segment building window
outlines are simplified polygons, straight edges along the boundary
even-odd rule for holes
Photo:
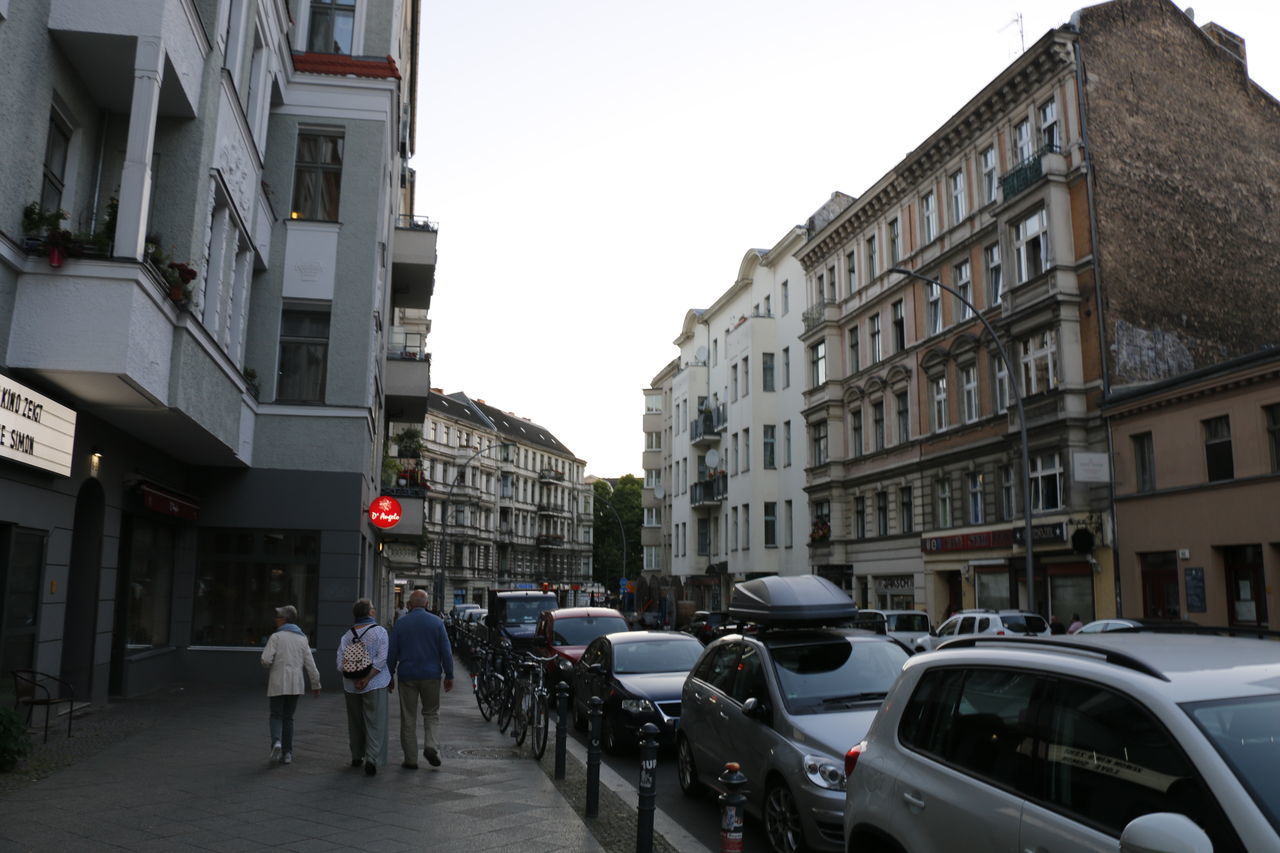
[[[43,176],[40,205],[43,211],[52,212],[61,210],[66,166],[71,138],[71,130],[55,110],[50,113],[43,167]]]
[[[742,504],[742,539],[741,546],[743,550],[749,550],[750,546],[750,513],[749,504]]]
[[[994,305],[1001,301],[1003,293],[1000,248],[999,243],[994,243],[984,248],[984,254],[988,292],[989,304]]]
[[[866,270],[867,274],[866,278],[868,283],[877,276],[877,254],[876,239],[875,235],[871,235],[866,240],[866,249],[867,259]]]
[[[864,440],[862,411],[860,407],[850,410],[851,438],[851,452],[854,457],[861,457],[864,453]]]
[[[878,401],[872,404],[873,422],[873,441],[875,450],[879,451],[885,449],[885,407],[883,401]]]
[[[951,200],[951,207],[952,225],[958,224],[967,216],[967,205],[965,179],[963,170],[959,170],[951,174],[949,180]]]
[[[661,551],[659,546],[647,545],[643,547],[644,568],[650,570],[657,570],[662,568],[661,555]]]
[[[1032,495],[1032,512],[1047,512],[1059,509],[1062,504],[1062,474],[1059,454],[1055,451],[1031,456],[1031,468],[1029,483]]]
[[[889,257],[891,264],[895,264],[902,258],[901,249],[901,240],[899,219],[895,217],[888,222]]]
[[[1274,404],[1264,407],[1268,436],[1268,443],[1270,451],[1271,472],[1280,472],[1280,404]]]
[[[647,393],[645,396],[646,414],[660,414],[663,410],[663,396],[659,393]]]
[[[1056,100],[1051,98],[1039,107],[1041,145],[1047,150],[1055,152],[1059,151],[1061,142],[1060,138],[1056,104]]]
[[[894,334],[894,352],[901,352],[905,350],[906,344],[904,300],[897,300],[892,305],[892,319]]]
[[[855,374],[860,371],[860,344],[858,331],[858,327],[855,325],[849,328],[847,334],[848,334],[850,358],[850,375]]]
[[[984,498],[984,475],[979,472],[968,472],[967,477],[967,490],[968,524],[973,525],[979,525],[985,523]]]
[[[307,48],[308,52],[341,54],[348,55],[352,54],[355,17],[355,0],[311,0],[310,19]]]
[[[763,455],[762,464],[765,469],[776,469],[776,425],[766,424],[763,427],[763,438],[762,451]]]
[[[712,343],[712,366],[718,365],[718,338],[713,338]]]
[[[762,354],[762,390],[765,392],[775,392],[775,361],[773,353],[766,352]]]
[[[880,316],[877,312],[869,317],[869,330],[870,362],[873,364],[879,363],[882,358],[881,333],[881,321]]]
[[[299,611],[300,627],[314,646],[318,643],[314,618],[317,612],[321,537],[317,531],[207,528],[200,530],[191,635],[191,644],[203,646],[261,646],[275,629],[270,615],[281,602],[293,603]]]
[[[811,387],[817,388],[826,383],[827,377],[825,358],[825,341],[819,341],[810,348],[811,382]]]
[[[646,445],[645,450],[650,451],[661,450],[662,446],[661,437],[661,432],[652,431],[645,433],[646,439]]]
[[[938,335],[942,329],[941,296],[941,288],[935,283],[925,283],[927,309],[926,313],[927,335]]]
[[[971,265],[967,259],[953,266],[955,287],[960,297],[960,315],[963,320],[973,317],[973,296],[971,274]]]
[[[789,312],[789,285],[788,281],[783,281],[780,286],[781,306],[781,315],[786,316]]]
[[[1132,444],[1134,457],[1136,478],[1136,492],[1150,492],[1155,490],[1155,478],[1153,437],[1150,431],[1132,436]]]
[[[740,538],[739,517],[739,512],[738,507],[732,507],[730,511],[731,523],[731,546],[730,550],[734,551],[738,550]]]
[[[960,368],[960,373],[962,392],[962,415],[965,423],[971,423],[977,420],[979,415],[977,367],[971,365]]]
[[[661,526],[662,522],[661,506],[644,507],[644,526],[649,527],[654,527]]]
[[[856,251],[848,251],[846,257],[847,267],[848,287],[851,294],[857,289],[856,264]]]
[[[293,199],[290,218],[323,221],[338,221],[344,140],[342,136],[311,133],[302,133],[298,136]]]
[[[1002,414],[1007,412],[1009,400],[1008,370],[1004,360],[997,354],[992,360],[994,381],[995,412]]]
[[[1049,251],[1046,214],[1043,209],[1018,222],[1014,228],[1015,268],[1017,283],[1021,284],[1046,271],[1048,267]]]
[[[777,548],[777,502],[764,501],[763,520],[764,547],[769,548]]]
[[[1014,131],[1013,144],[1016,166],[1030,159],[1032,155],[1031,125],[1029,120],[1023,120],[1016,125]]]
[[[709,556],[712,537],[710,529],[710,520],[706,518],[699,518],[696,522],[696,554],[699,556]]]
[[[739,434],[735,432],[731,437],[731,473],[735,475],[739,472],[740,455]]]
[[[787,499],[784,503],[784,525],[783,523],[784,547],[788,548],[793,547],[794,542],[793,537],[793,502]]]
[[[859,495],[855,499],[855,537],[863,540],[866,536],[866,501],[864,496]]]
[[[764,305],[764,317],[772,317],[771,300],[771,294],[766,294],[763,301]]]
[[[737,401],[738,397],[738,364],[733,364],[730,368],[730,401]]]
[[[783,467],[789,467],[792,463],[791,421],[786,421],[783,425]]]
[[[644,487],[647,489],[654,489],[661,486],[662,481],[660,469],[645,469],[645,483]]]
[[[784,389],[790,387],[790,356],[789,347],[784,347],[782,351],[782,386]]]
[[[1224,416],[1202,421],[1204,436],[1207,477],[1210,482],[1234,479],[1231,435],[1229,418]]]
[[[286,402],[323,402],[325,395],[330,318],[328,306],[287,305],[282,311],[279,365],[276,400]]]
[[[824,295],[825,287],[825,278],[824,274],[817,274],[816,287],[817,297],[819,301],[823,301],[825,297]],[[829,302],[833,300],[825,300]]]
[[[828,425],[826,421],[821,421],[814,424],[811,429],[811,464],[815,466],[825,464],[828,460]]]
[[[949,425],[948,415],[947,382],[946,376],[944,375],[930,380],[930,388],[932,401],[933,425],[935,432],[946,430]]]
[[[912,487],[907,484],[899,488],[899,496],[900,528],[902,533],[911,533],[914,529],[913,506],[913,500]]]
[[[745,356],[741,360],[742,374],[742,396],[745,397],[749,395],[750,389],[749,358]]]
[[[998,182],[997,177],[997,171],[996,154],[994,146],[990,146],[981,152],[980,159],[982,174],[984,203],[993,203],[996,199]]]
[[[828,267],[827,276],[827,301],[834,302],[837,300],[838,294],[836,271],[836,267],[833,265]]]
[[[1022,388],[1025,397],[1051,390],[1057,387],[1056,360],[1056,330],[1049,329],[1038,333],[1022,341]]]
[[[1000,470],[1001,483],[1000,488],[1000,506],[1002,519],[1007,521],[1015,518],[1015,487],[1013,470],[1012,466],[1002,466]]]
[[[944,477],[935,480],[935,526],[942,529],[952,527],[952,510],[950,481]]]
[[[742,431],[742,441],[743,455],[741,471],[745,473],[750,470],[750,462],[751,458],[750,447],[750,430],[745,428]]]
[[[881,491],[876,493],[875,497],[876,507],[876,530],[877,536],[887,536],[889,532],[888,509],[888,496],[887,492]]]
[[[921,201],[922,231],[925,245],[931,242],[938,236],[938,227],[935,192],[930,191],[923,196]]]
[[[897,435],[898,443],[903,443],[909,440],[910,436],[909,431],[909,416],[908,395],[908,391],[900,391],[895,394],[897,422]]]
[[[171,603],[176,549],[177,527],[130,514],[123,525],[123,538],[120,549],[123,561],[120,570],[126,574],[129,592],[127,606],[127,628],[125,642],[130,651],[169,645]]]

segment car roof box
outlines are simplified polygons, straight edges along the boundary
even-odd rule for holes
[[[816,575],[768,576],[735,584],[729,608],[730,615],[735,619],[773,626],[802,626],[833,625],[847,622],[855,617],[857,609],[850,597],[836,585],[824,578]]]

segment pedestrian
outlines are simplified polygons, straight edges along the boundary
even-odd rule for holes
[[[1083,626],[1079,613],[1072,613],[1072,621],[1067,628],[1067,634],[1074,634],[1080,631]]]
[[[409,597],[407,614],[397,622],[391,634],[387,665],[391,674],[393,691],[399,680],[400,724],[400,740],[404,758],[402,766],[407,769],[417,769],[417,714],[420,703],[424,729],[422,754],[434,768],[441,765],[438,734],[442,679],[444,692],[452,691],[454,674],[452,649],[443,621],[427,610],[428,596],[424,590],[414,590]]]
[[[299,698],[305,690],[304,672],[310,683],[313,696],[318,698],[321,688],[321,682],[308,637],[297,624],[297,609],[290,604],[275,608],[275,631],[269,638],[261,656],[261,665],[268,670],[269,728],[272,744],[269,760],[289,764],[293,761],[294,716]]]
[[[365,775],[374,776],[379,766],[385,766],[388,747],[387,741],[388,713],[387,696],[391,678],[386,664],[389,641],[387,630],[376,623],[374,607],[368,598],[361,598],[353,604],[353,625],[343,634],[337,650],[338,669],[342,674],[344,651],[357,640],[366,647],[371,664],[368,673],[355,678],[344,675],[343,681],[352,767],[364,765]]]
[[[1050,632],[1053,635],[1062,635],[1067,633],[1066,625],[1065,627],[1055,614],[1051,616],[1049,624]]]

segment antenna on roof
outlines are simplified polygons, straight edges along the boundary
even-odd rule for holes
[[[1000,28],[999,32],[1002,32],[1009,27],[1016,24],[1018,29],[1020,49],[1020,53],[1025,52],[1025,40],[1023,24],[1023,16],[1019,11],[1013,19]]]

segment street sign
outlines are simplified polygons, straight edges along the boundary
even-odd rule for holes
[[[620,580],[619,591],[622,593],[626,593],[628,589],[629,582],[627,578],[623,577]]]

